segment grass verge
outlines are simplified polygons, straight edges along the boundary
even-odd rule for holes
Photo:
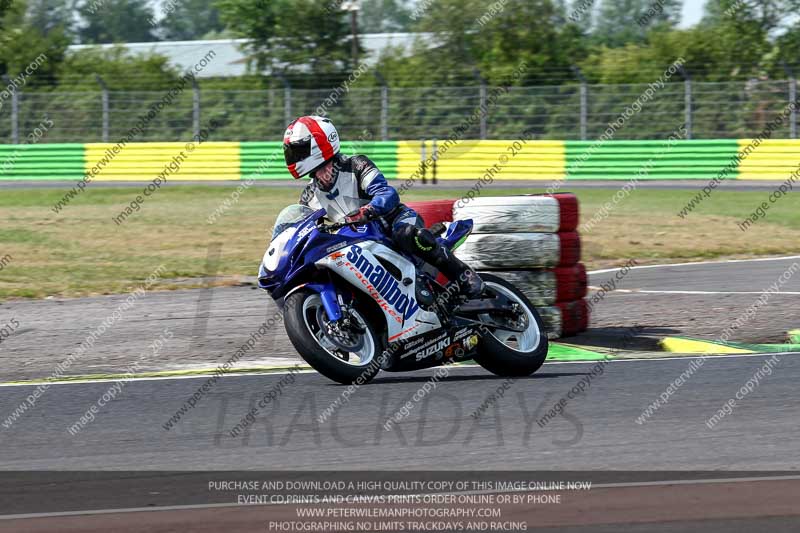
[[[206,220],[237,187],[233,183],[230,188],[180,185],[162,188],[121,226],[111,221],[141,192],[141,188],[105,188],[93,186],[58,215],[49,209],[63,194],[62,189],[3,189],[0,195],[0,300],[17,297],[80,296],[125,292],[137,287],[161,264],[165,269],[157,289],[172,289],[202,286],[209,246],[221,244],[221,255],[217,271],[221,284],[232,284],[255,274],[277,212],[297,199],[300,188],[251,188],[243,192],[238,201],[212,225]],[[641,264],[797,253],[800,236],[800,211],[790,195],[772,206],[766,217],[744,233],[736,225],[769,195],[764,192],[718,192],[685,220],[675,215],[694,193],[687,190],[636,190],[616,204],[611,201],[616,189],[578,191],[583,222],[603,212],[606,202],[613,207],[584,234],[584,261],[589,268],[610,267],[634,258]],[[462,196],[458,192],[419,188],[404,195],[406,201]],[[483,190],[486,195],[520,194],[520,190]]]

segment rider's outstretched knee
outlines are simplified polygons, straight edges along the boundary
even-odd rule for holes
[[[410,224],[398,224],[394,232],[395,241],[403,251],[423,257],[435,251],[438,245],[436,239],[431,232],[426,229],[417,227]]]

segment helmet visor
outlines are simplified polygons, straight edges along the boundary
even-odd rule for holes
[[[284,143],[283,147],[286,164],[288,166],[299,162],[307,158],[311,155],[311,136],[309,136],[300,140]]]

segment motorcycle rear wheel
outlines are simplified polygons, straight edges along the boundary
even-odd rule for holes
[[[547,335],[541,318],[533,305],[523,293],[512,284],[497,276],[481,273],[480,275],[486,285],[521,306],[527,321],[527,328],[521,333],[491,327],[487,333],[481,335],[474,359],[480,366],[497,375],[505,377],[521,377],[530,375],[537,371],[545,361],[549,347]]]

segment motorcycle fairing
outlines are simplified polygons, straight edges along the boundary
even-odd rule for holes
[[[450,224],[445,232],[444,236],[437,238],[440,244],[448,249],[453,250],[457,249],[466,239],[471,233],[474,225],[472,220],[459,220]]]
[[[388,371],[407,371],[423,369],[441,365],[445,361],[453,362],[469,360],[474,356],[479,334],[480,326],[466,325],[432,331],[413,337],[402,342],[395,350],[391,351],[392,357]]]
[[[317,221],[326,214],[324,210],[319,210],[276,236],[270,244],[259,270],[259,287],[270,292],[271,296],[281,305],[287,295],[303,287],[319,292],[328,318],[335,321],[342,315],[336,288],[332,282],[311,281],[310,271],[326,268],[372,298],[383,312],[387,329],[388,350],[392,355],[388,370],[426,368],[440,364],[443,358],[458,360],[468,359],[474,351],[464,342],[478,330],[469,324],[458,324],[444,329],[437,313],[422,308],[416,300],[416,284],[419,260],[394,250],[380,223],[375,221],[356,226],[345,226],[335,233],[322,232],[317,229]],[[471,221],[458,221],[451,224],[441,241],[448,248],[454,248],[472,231]]]
[[[441,328],[441,323],[436,313],[422,309],[416,299],[416,266],[404,256],[394,251],[381,242],[365,241],[343,248],[316,262],[318,266],[329,269],[372,298],[382,310],[386,319],[388,343],[404,340],[428,331]],[[395,266],[401,277],[397,279],[389,269],[384,267],[379,258]]]
[[[274,299],[279,300],[285,297],[288,290],[292,288],[294,283],[320,260],[334,251],[350,244],[370,240],[389,243],[378,222],[370,222],[360,226],[343,228],[337,233],[320,232],[316,227],[317,221],[325,215],[325,209],[320,209],[301,222],[285,230],[273,239],[265,253],[259,269],[258,281],[259,287],[269,292]]]

